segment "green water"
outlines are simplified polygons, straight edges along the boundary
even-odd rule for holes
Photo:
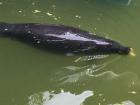
[[[46,52],[39,50],[20,42],[5,38],[0,38],[0,105],[81,105],[79,104],[88,105],[121,105],[119,103],[123,103],[123,105],[140,105],[140,72],[139,70],[140,66],[139,62],[140,58],[139,54],[140,50],[139,44],[140,22],[140,0],[133,0],[130,5],[126,5],[119,0],[119,2],[108,0],[39,0],[0,0],[0,21],[3,22],[17,23],[22,22],[48,23],[55,24],[62,24],[81,28],[89,31],[95,33],[103,35],[101,36],[106,36],[121,42],[134,48],[136,54],[135,58],[129,55],[127,56],[114,55],[108,56],[102,59],[98,59],[95,57],[93,57],[97,59],[88,60],[83,57],[80,59],[81,56],[69,56],[61,55],[51,52]],[[50,99],[46,98],[50,96]]]

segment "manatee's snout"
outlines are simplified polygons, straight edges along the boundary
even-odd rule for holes
[[[130,53],[131,49],[130,47],[118,46],[114,46],[116,47],[112,46],[114,47],[109,48],[109,52],[112,53],[121,54],[122,55],[126,55]]]
[[[119,47],[118,52],[120,54],[129,54],[131,50],[131,48],[129,47],[121,47],[123,46]]]
[[[132,56],[136,56],[136,54],[134,52],[133,48],[129,47],[120,47],[120,49],[118,51],[119,54],[122,54],[127,55],[128,54]]]
[[[124,46],[119,43],[115,41],[110,41],[110,46],[109,44],[108,48],[110,52],[119,54],[126,55],[130,53],[131,52],[131,48],[127,46]]]

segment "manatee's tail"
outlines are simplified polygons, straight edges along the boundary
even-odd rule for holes
[[[4,22],[0,22],[0,27],[3,26],[7,25],[8,24]]]
[[[1,22],[0,23],[0,36],[3,36],[3,34],[6,30],[7,32],[8,27],[7,29],[7,23]]]

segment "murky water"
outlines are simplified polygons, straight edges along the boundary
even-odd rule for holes
[[[82,105],[140,105],[140,73],[139,69],[140,67],[139,62],[140,58],[139,55],[140,49],[139,45],[140,21],[140,1],[138,0],[0,0],[0,21],[13,23],[24,22],[46,23],[57,24],[62,24],[81,28],[89,31],[93,33],[101,34],[102,36],[109,37],[134,48],[136,55],[135,57],[130,56],[110,55],[100,55],[93,56],[87,55],[86,57],[80,56],[67,56],[58,54],[51,52],[46,52],[39,50],[20,42],[10,39],[4,38],[0,38],[0,105]]]

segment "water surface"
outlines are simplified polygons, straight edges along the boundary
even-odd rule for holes
[[[134,48],[136,55],[135,57],[129,56],[112,55],[98,56],[67,56],[55,53],[48,51],[42,51],[27,45],[27,44],[16,41],[12,39],[0,38],[0,105],[81,105],[79,104],[88,105],[118,105],[122,104],[127,105],[140,105],[140,73],[139,69],[140,67],[139,62],[140,58],[139,55],[140,49],[139,45],[140,21],[140,16],[139,12],[140,8],[140,0],[133,0],[129,3],[124,0],[111,0],[49,0],[0,0],[0,21],[3,22],[15,23],[24,22],[28,22],[56,24],[62,24],[70,26],[78,27],[103,36],[111,38]]]

